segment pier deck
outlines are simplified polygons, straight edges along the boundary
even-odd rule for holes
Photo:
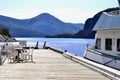
[[[86,67],[82,66],[82,65],[71,60],[65,57],[61,54],[58,54],[58,53],[51,50],[39,49],[34,51],[34,63],[8,63],[7,59],[6,62],[1,66],[0,67],[0,80],[110,80],[110,79]]]

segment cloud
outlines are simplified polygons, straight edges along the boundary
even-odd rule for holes
[[[8,16],[20,19],[24,19],[31,18],[38,15],[42,13],[46,13],[45,12],[52,14],[50,15],[53,15],[59,19],[65,22],[81,23],[84,23],[86,20],[87,19],[94,16],[96,13],[95,11],[85,11],[78,9],[71,8],[57,9],[50,10],[42,9],[32,8],[32,6],[27,6],[27,7],[22,9],[10,10],[2,11],[1,14],[2,15]]]

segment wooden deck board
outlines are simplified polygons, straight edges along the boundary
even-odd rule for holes
[[[0,80],[111,80],[106,77],[98,73],[75,62],[64,57],[64,56],[53,51],[49,50],[39,49],[41,50],[35,50],[34,53],[34,63],[17,63],[9,64],[7,60],[6,61],[1,67],[0,65]]]

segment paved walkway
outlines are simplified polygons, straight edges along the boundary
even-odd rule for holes
[[[34,63],[16,63],[10,64],[6,59],[6,62],[1,66],[0,67],[0,80],[111,80],[106,77],[98,73],[75,62],[66,58],[61,54],[59,54],[53,51],[49,50],[39,49],[40,50],[35,50],[34,53]]]

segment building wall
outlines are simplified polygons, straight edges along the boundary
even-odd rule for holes
[[[96,34],[96,38],[101,38],[101,46],[102,44],[101,51],[102,51],[109,54],[113,55],[120,54],[120,52],[117,51],[117,39],[120,39],[120,30],[98,30]],[[105,50],[105,39],[108,38],[112,38],[112,51]]]

